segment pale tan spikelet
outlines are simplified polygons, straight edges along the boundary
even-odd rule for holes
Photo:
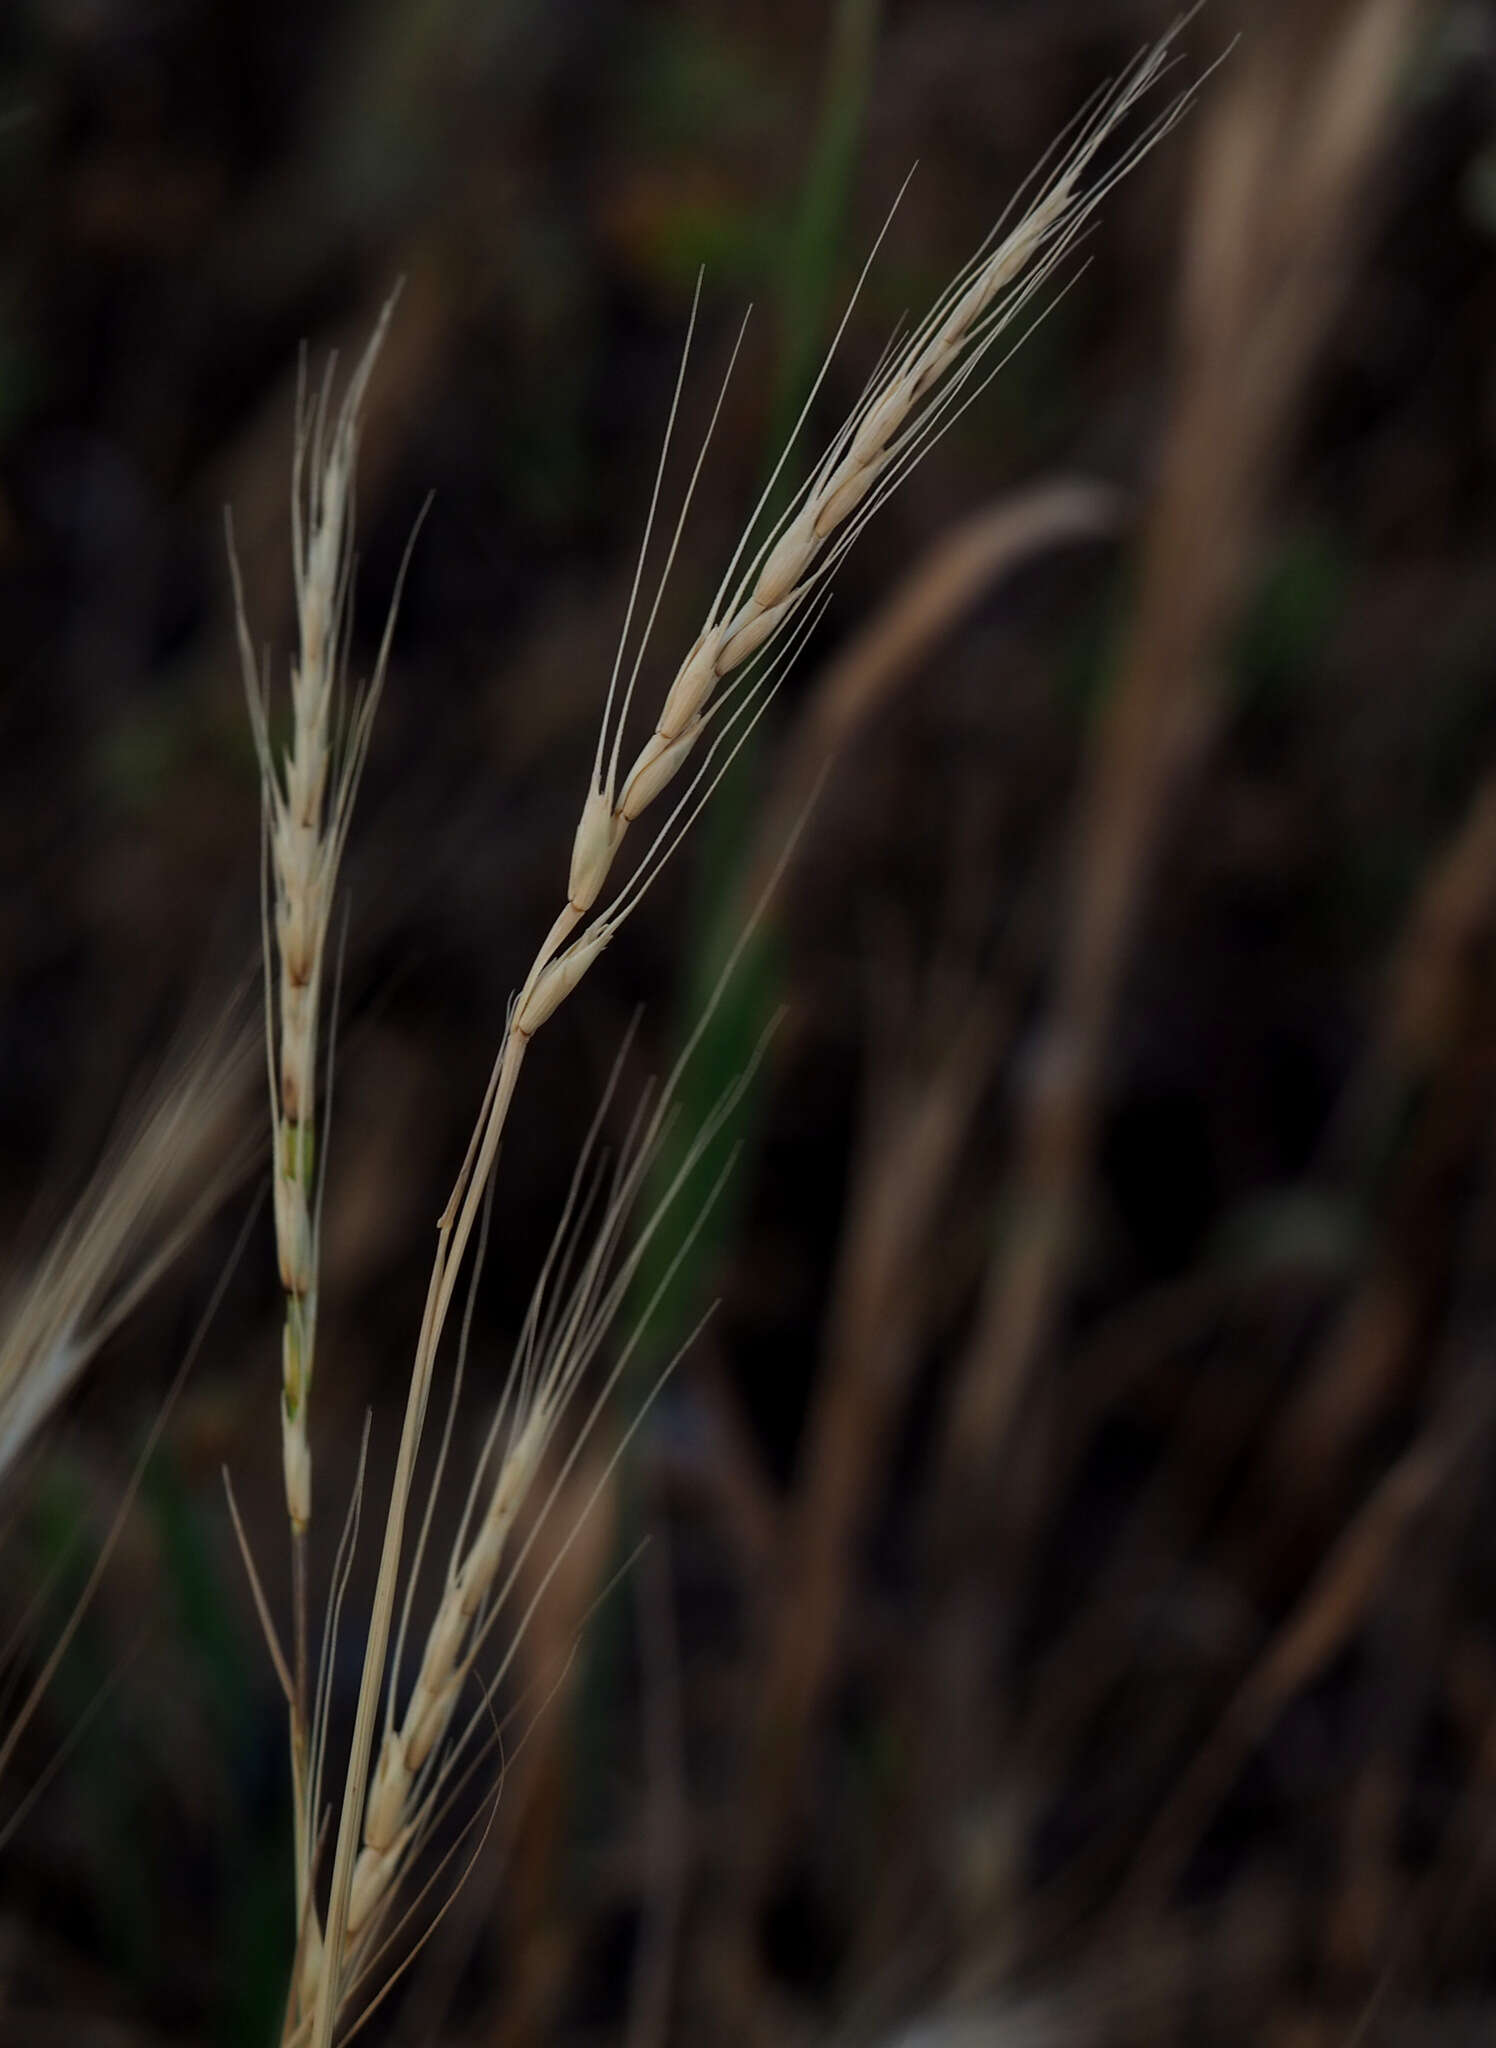
[[[847,519],[878,482],[892,458],[889,450],[883,449],[872,456],[826,497],[813,522],[813,531],[818,541],[827,538],[837,526]]]
[[[407,1826],[385,1848],[376,1848],[366,1843],[355,1866],[345,1937],[350,1948],[357,1943],[379,1911],[400,1866],[401,1859],[409,1845],[413,1830]]]
[[[524,1002],[517,1012],[511,1029],[524,1038],[533,1035],[570,993],[612,938],[614,929],[605,921],[601,920],[573,946],[543,967]]]
[[[777,600],[754,608],[741,624],[737,624],[717,655],[716,669],[718,677],[724,677],[748,660],[766,644],[791,614],[797,593],[792,589]]]
[[[572,860],[568,880],[568,907],[580,917],[591,909],[607,876],[623,834],[623,822],[616,817],[605,792],[590,788],[575,834]]]
[[[673,780],[704,730],[702,718],[697,714],[673,739],[657,732],[646,744],[629,774],[618,803],[618,817],[628,823],[633,823]]]
[[[717,680],[716,664],[724,635],[721,627],[703,632],[672,683],[656,728],[658,734],[667,741],[677,737],[687,724],[699,716]]]
[[[388,1850],[400,1832],[412,1774],[403,1737],[399,1730],[390,1730],[383,1743],[367,1805],[364,1837],[366,1845],[381,1851]]]
[[[813,495],[804,505],[774,545],[755,583],[752,600],[754,615],[759,620],[780,607],[801,579],[808,561],[814,553],[818,537],[816,529],[820,501]],[[737,662],[728,651],[733,642],[722,646],[716,666],[717,673],[724,673]],[[881,452],[881,442],[872,451],[872,455]]]
[[[455,1667],[437,1682],[427,1678],[411,1710],[408,1727],[407,1768],[413,1772],[420,1768],[437,1747],[448,1727],[460,1692],[461,1682]]]

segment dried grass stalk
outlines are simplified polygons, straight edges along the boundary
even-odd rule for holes
[[[349,687],[347,664],[353,565],[352,536],[361,408],[392,310],[388,302],[334,412],[331,361],[314,400],[299,376],[291,496],[293,559],[299,650],[291,668],[289,737],[279,747],[272,738],[270,689],[253,652],[231,527],[228,536],[243,679],[260,769],[265,847],[264,887],[265,1029],[273,1137],[272,1188],[278,1267],[283,1292],[281,1426],[284,1481],[293,1552],[295,1673],[291,1709],[298,1910],[306,1912],[311,1880],[312,1818],[309,1802],[309,1722],[305,1551],[312,1510],[312,1458],[307,1425],[317,1329],[321,1190],[326,1132],[318,1133],[318,1062],[332,1052],[320,1044],[321,1008],[337,876],[388,658],[404,568],[403,564],[372,675],[363,686]]]

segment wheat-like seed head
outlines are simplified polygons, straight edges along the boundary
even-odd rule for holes
[[[574,841],[568,896],[570,910],[580,920],[598,901],[625,832],[674,780],[723,702],[723,686],[779,638],[888,494],[972,397],[972,377],[1071,248],[1108,192],[1178,121],[1194,93],[1186,90],[1088,187],[1084,180],[1103,149],[1164,71],[1177,27],[1136,64],[1084,122],[1048,184],[1007,233],[990,238],[893,357],[836,437],[774,533],[754,551],[745,535],[700,633],[670,684],[654,730],[625,774],[619,775],[621,738],[638,666],[623,691],[609,754],[605,744],[614,706],[611,689],[590,785]],[[584,949],[598,929],[616,929],[617,918],[603,920],[569,950]]]
[[[726,1168],[699,1204],[682,1247],[622,1346],[558,1465],[553,1448],[570,1406],[633,1292],[643,1260],[751,1081],[758,1057],[707,1117],[649,1217],[624,1251],[624,1237],[672,1124],[674,1095],[685,1062],[678,1065],[654,1104],[639,1111],[610,1173],[600,1153],[600,1135],[623,1066],[624,1048],[584,1146],[551,1248],[534,1289],[500,1403],[480,1453],[444,1573],[441,1594],[402,1706],[399,1686],[417,1583],[452,1434],[467,1345],[467,1318],[442,1441],[403,1600],[379,1747],[364,1806],[361,1845],[352,1872],[336,1977],[340,2005],[357,1994],[385,1940],[396,1891],[483,1754],[488,1698],[505,1680],[536,1611],[538,1592],[510,1628],[477,1708],[453,1731],[460,1699],[501,1619],[508,1613],[525,1561],[668,1286],[716,1199]],[[303,1951],[288,2041],[299,2041],[328,1966],[329,1947],[313,1920]],[[319,1792],[326,1728],[325,1683],[316,1736],[314,1798]],[[575,1524],[546,1571],[542,1591],[576,1532]],[[548,1480],[538,1507],[529,1506],[543,1478]]]
[[[293,1528],[304,1532],[311,1515],[311,1455],[307,1432],[307,1402],[313,1373],[317,1308],[317,1203],[321,1170],[316,1130],[320,1008],[337,875],[387,661],[398,587],[372,676],[363,687],[348,689],[347,649],[353,568],[352,533],[361,409],[394,302],[386,305],[335,412],[331,408],[332,363],[314,400],[309,400],[303,374],[298,384],[291,504],[298,652],[290,667],[290,737],[277,749],[270,731],[269,688],[256,663],[230,534],[241,665],[260,768],[270,890],[265,936],[266,1030],[274,1140],[273,1199],[278,1264],[285,1301],[282,1346],[282,1437],[287,1505]]]

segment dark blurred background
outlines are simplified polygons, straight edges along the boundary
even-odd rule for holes
[[[788,1010],[742,1114],[730,1190],[684,1264],[583,1469],[595,1478],[683,1328],[719,1305],[609,1480],[527,1643],[506,1777],[403,1939],[467,1879],[370,2032],[398,2042],[1417,2042],[1486,2039],[1496,2012],[1496,1457],[1496,13],[1473,0],[1211,0],[1182,42],[1181,86],[1234,46],[1184,123],[1115,191],[1035,332],[838,569],[829,614],[714,809],[527,1064],[500,1172],[464,1415],[487,1414],[594,1106],[637,1004],[616,1123],[673,1056],[819,767],[829,774],[767,922],[685,1085],[697,1116]],[[235,652],[222,512],[232,506],[254,633],[283,692],[293,623],[287,499],[298,358],[349,361],[404,280],[371,390],[360,478],[354,670],[371,665],[403,548],[428,493],[350,844],[316,1397],[319,1611],[368,1409],[376,1523],[434,1239],[515,986],[557,905],[698,271],[702,301],[670,487],[679,492],[746,306],[753,313],[640,688],[652,704],[696,629],[895,194],[917,165],[811,413],[811,448],[845,417],[900,314],[929,304],[1066,123],[1171,19],[1168,0],[629,0],[11,1],[0,15],[0,1200],[11,1271],[32,1270],[120,1115],[186,1032],[256,1004],[258,785]],[[84,1621],[0,1785],[9,1812],[67,1753],[5,1846],[0,1876],[0,2040],[255,2044],[274,2039],[293,1937],[284,1717],[223,1503],[227,1462],[272,1604],[285,1610],[273,1251],[261,1216]],[[251,1199],[255,1168],[108,1347],[5,1495],[1,1639],[13,1702],[63,1625]],[[333,1671],[336,1731],[351,1719],[373,1546],[366,1532]]]

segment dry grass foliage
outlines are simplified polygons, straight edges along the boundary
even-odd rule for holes
[[[1211,672],[1285,444],[1367,220],[1366,187],[1419,12],[1417,0],[1373,0],[1373,5],[1315,9],[1302,20],[1279,20],[1240,54],[1203,138],[1181,308],[1182,378],[1143,544],[1143,590],[1121,672],[1093,748],[1078,826],[1077,867],[1056,987],[1022,1139],[1029,1222],[994,1263],[951,1413],[946,1456],[953,1498],[979,1489],[1052,1326],[1073,1237],[1077,1199],[1092,1144],[1100,1068],[1127,948],[1171,802],[1204,756],[1221,711]]]
[[[792,451],[787,447],[724,574],[705,623],[666,689],[651,732],[628,766],[624,740],[663,591],[706,456],[699,454],[641,630],[633,634],[666,465],[662,456],[574,844],[565,899],[517,991],[469,1148],[441,1220],[394,1473],[381,1502],[382,1551],[342,1792],[326,1801],[330,1660],[347,1573],[341,1561],[317,1679],[309,1679],[304,1549],[311,1513],[311,1452],[307,1421],[316,1334],[319,1188],[327,1137],[316,1068],[329,1054],[319,1029],[337,870],[389,648],[389,628],[368,687],[343,695],[359,411],[384,328],[382,322],[334,411],[330,382],[298,414],[293,487],[293,544],[300,650],[292,671],[290,740],[276,752],[266,690],[239,604],[241,651],[264,788],[268,877],[266,956],[276,1233],[285,1303],[281,1421],[296,1596],[293,1658],[277,1656],[291,1714],[299,1942],[284,2038],[310,2048],[327,2045],[382,1995],[407,1923],[393,1912],[398,1891],[492,1741],[490,1696],[506,1676],[545,1582],[517,1616],[510,1612],[527,1549],[639,1336],[626,1337],[564,1455],[556,1439],[585,1374],[609,1339],[663,1210],[656,1208],[624,1249],[624,1234],[668,1121],[676,1076],[641,1120],[600,1197],[586,1156],[534,1296],[502,1402],[473,1474],[434,1613],[418,1630],[413,1596],[450,1447],[450,1415],[409,1559],[406,1550],[416,1464],[443,1338],[465,1273],[476,1275],[487,1191],[527,1047],[634,912],[708,799],[814,626],[834,567],[892,490],[1002,366],[1000,352],[1113,187],[1179,120],[1193,95],[1185,89],[1130,135],[1131,120],[1171,67],[1171,34],[1096,102],[926,317],[891,342],[858,404],[767,532],[764,517]],[[937,1185],[967,1087],[913,1110],[908,1143]],[[736,1090],[691,1138],[662,1206],[674,1203],[733,1106]],[[1040,528],[1087,530],[1109,511],[1080,497],[1042,513]],[[611,878],[627,833],[652,811],[662,816],[636,865],[621,883]],[[868,1186],[868,1256],[882,1257],[888,1194]],[[460,1716],[464,1688],[500,1629],[481,1700]],[[315,1884],[322,1845],[331,1851],[324,1910]],[[985,551],[1022,550],[1009,521]]]

